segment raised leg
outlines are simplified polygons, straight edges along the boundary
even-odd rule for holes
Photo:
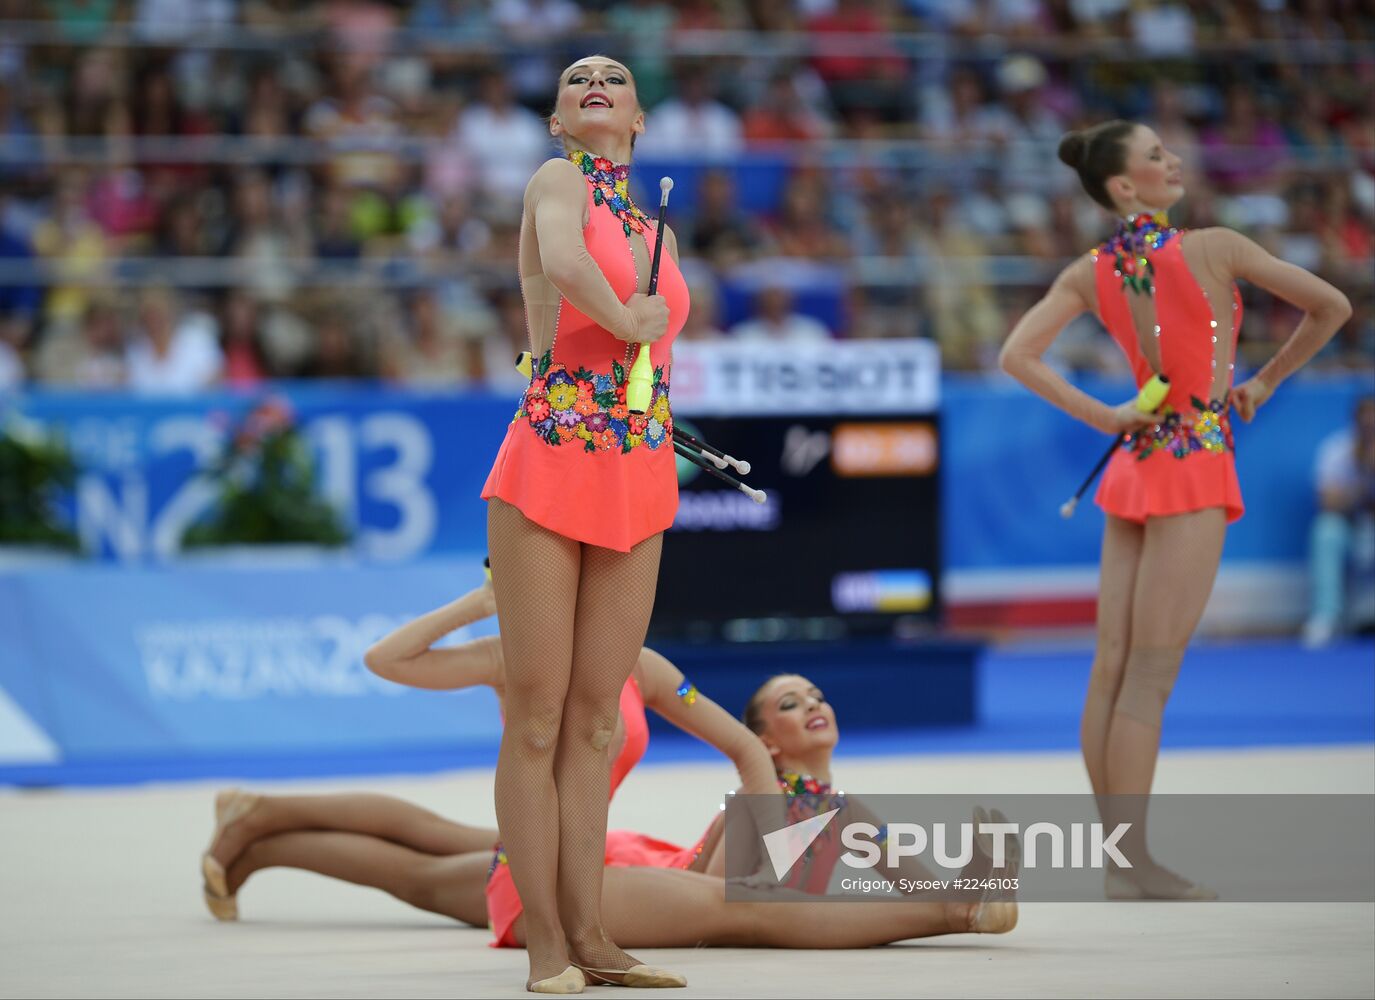
[[[381,838],[429,855],[454,855],[491,850],[499,836],[494,828],[469,826],[453,822],[423,808],[390,796],[366,793],[347,793],[325,795],[293,796],[260,795],[251,809],[237,820],[224,827],[210,852],[227,869],[244,849],[255,840],[287,832],[306,830],[348,832]]]
[[[451,856],[438,856],[420,852],[376,837],[353,833],[299,831],[268,836],[251,842],[228,869],[229,890],[235,894],[253,873],[273,867],[295,868],[381,890],[417,908],[447,916],[476,927],[488,927],[485,893],[485,882],[492,855],[490,850]]]

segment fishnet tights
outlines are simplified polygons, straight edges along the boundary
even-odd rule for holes
[[[594,968],[625,969],[639,963],[614,945],[602,927],[601,896],[609,793],[610,745],[616,731],[620,693],[642,648],[652,610],[661,548],[661,535],[643,541],[628,554],[579,543],[536,525],[510,505],[495,498],[489,502],[489,547],[506,670],[505,725],[496,774],[496,813],[513,880],[521,898],[532,981],[556,975],[572,960]]]

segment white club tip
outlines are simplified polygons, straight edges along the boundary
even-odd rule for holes
[[[767,501],[767,496],[765,492],[760,490],[751,490],[747,493],[756,504],[763,504]]]
[[[666,176],[661,177],[660,184],[661,191],[667,193],[672,190],[674,183],[671,177]]]
[[[1062,518],[1067,519],[1071,518],[1075,511],[1077,504],[1077,500],[1072,498],[1064,503],[1060,508],[1060,514]]]
[[[749,462],[742,460],[736,460],[736,467],[741,475],[748,475],[752,468]]]

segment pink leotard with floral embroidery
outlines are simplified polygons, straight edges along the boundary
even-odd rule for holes
[[[662,253],[657,292],[667,300],[670,318],[667,334],[649,346],[654,375],[651,404],[644,416],[631,416],[626,405],[626,382],[637,347],[615,337],[561,297],[551,315],[554,331],[535,330],[535,323],[547,321],[526,304],[532,344],[553,343],[533,364],[532,378],[482,491],[482,499],[499,498],[517,507],[529,519],[571,539],[626,552],[639,542],[669,528],[677,511],[678,496],[669,393],[672,342],[688,316],[688,288],[671,254]],[[647,286],[648,273],[641,274],[629,240],[643,238],[649,261],[658,238],[654,225],[630,200],[627,186],[628,168],[578,151],[569,155],[587,179],[587,222],[582,232],[588,251],[621,301]]]
[[[1105,325],[1130,362],[1139,388],[1154,374],[1142,348],[1143,337],[1155,339],[1161,371],[1172,383],[1159,422],[1130,437],[1112,458],[1094,499],[1107,513],[1142,524],[1148,517],[1180,514],[1215,507],[1223,508],[1230,523],[1245,511],[1235,467],[1228,398],[1232,384],[1232,360],[1243,313],[1236,286],[1210,288],[1193,273],[1183,251],[1184,233],[1146,215],[1122,223],[1113,239],[1094,251],[1094,276],[1099,310]],[[1131,296],[1147,295],[1153,319],[1133,316]],[[1132,283],[1141,278],[1154,285],[1154,293],[1133,290]],[[1137,275],[1142,258],[1149,261],[1150,275]]]

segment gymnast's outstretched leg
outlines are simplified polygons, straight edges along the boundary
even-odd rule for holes
[[[230,894],[235,895],[252,874],[267,868],[280,867],[295,868],[381,890],[410,905],[478,927],[488,927],[485,886],[492,855],[491,849],[449,856],[426,854],[375,836],[344,832],[299,831],[266,836],[247,845],[227,871]]]
[[[903,940],[956,933],[1009,931],[1016,925],[1016,903],[993,903],[978,914],[973,903],[907,902],[725,902],[723,879],[693,871],[640,867],[610,867],[605,870],[602,915],[608,935],[626,947],[690,947],[707,946],[817,949],[822,948],[863,948]],[[517,940],[522,941],[523,929],[519,920],[513,930]]]
[[[453,822],[421,807],[387,795],[361,793],[291,796],[262,795],[233,790],[218,794],[215,812],[222,817],[233,809],[234,819],[218,828],[209,852],[227,869],[251,842],[280,833],[300,831],[333,831],[363,834],[390,841],[422,853],[444,856],[491,850],[498,839],[496,828],[471,826]]]

